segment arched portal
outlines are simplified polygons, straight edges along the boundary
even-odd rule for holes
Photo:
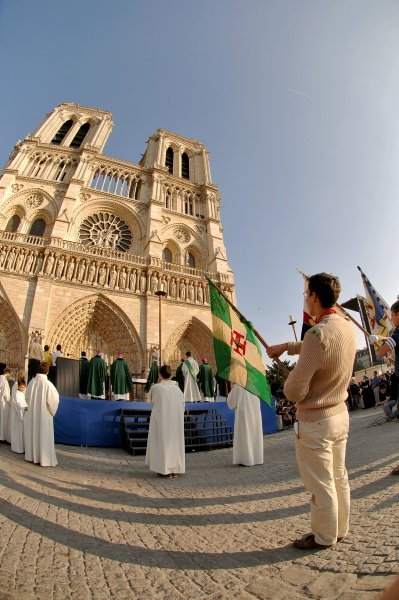
[[[97,348],[102,350],[105,361],[110,364],[117,356],[118,351],[122,352],[133,374],[137,375],[141,374],[144,368],[144,361],[141,341],[132,323],[118,306],[102,294],[98,294],[84,298],[74,303],[61,313],[52,327],[46,339],[51,348],[55,348],[57,344],[61,344],[64,354],[78,359],[82,350],[86,351],[88,358],[94,355]]]
[[[6,299],[0,295],[0,362],[6,363],[9,368],[16,371],[20,370],[24,370],[25,364],[25,351],[27,347],[27,334],[23,330],[12,308]]]
[[[163,360],[175,370],[180,363],[181,359],[188,350],[191,351],[193,357],[200,363],[202,357],[206,357],[215,374],[216,368],[214,357],[213,342],[213,335],[211,330],[198,319],[193,316],[191,319],[181,324],[173,333],[168,340],[163,352]]]

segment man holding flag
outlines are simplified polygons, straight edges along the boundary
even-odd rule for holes
[[[347,390],[353,367],[356,349],[355,333],[347,320],[338,315],[335,307],[341,288],[337,277],[324,273],[308,277],[305,295],[308,314],[316,316],[316,325],[307,331],[302,342],[289,342],[269,347],[267,351],[270,358],[278,357],[285,352],[289,354],[300,354],[297,364],[286,380],[284,390],[286,397],[297,404],[296,452],[298,464],[305,487],[311,494],[311,524],[312,532],[294,541],[294,546],[300,549],[322,549],[334,545],[347,535],[349,524],[350,492],[345,462],[346,446],[349,428],[349,418],[346,406]]]

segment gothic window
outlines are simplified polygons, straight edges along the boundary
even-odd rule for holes
[[[184,213],[190,215],[194,215],[193,200],[191,196],[186,195],[184,201]]]
[[[189,179],[189,158],[187,154],[188,153],[183,153],[182,156],[182,178]]]
[[[132,243],[132,234],[127,224],[115,215],[105,212],[99,212],[91,215],[83,221],[80,227],[79,234],[79,238],[80,242],[89,246],[99,246],[113,249],[125,252],[129,249]]]
[[[66,170],[65,168],[66,166],[64,161],[61,161],[58,167],[55,178],[57,181],[61,181],[61,183],[64,179],[66,174]]]
[[[162,254],[162,258],[164,262],[172,263],[172,254],[169,248],[164,248]]]
[[[42,219],[40,218],[35,220],[32,224],[30,228],[29,233],[31,235],[42,237],[44,233],[46,226],[46,222]]]
[[[70,145],[70,147],[78,149],[80,147],[90,128],[90,124],[88,123],[84,123],[80,128],[73,139]]]
[[[172,148],[170,147],[169,147],[166,152],[166,154],[165,165],[170,173],[173,174],[173,173],[174,153]]]
[[[63,140],[73,124],[73,120],[68,120],[62,125],[57,133],[52,140],[51,143],[58,145],[60,145]]]
[[[194,268],[196,267],[196,263],[195,258],[191,253],[188,253],[187,256],[187,265],[192,268]]]
[[[17,215],[13,215],[8,222],[5,231],[10,232],[16,232],[21,222],[21,218]]]

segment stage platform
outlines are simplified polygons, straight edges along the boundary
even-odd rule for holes
[[[54,418],[55,442],[65,444],[81,446],[116,447],[122,447],[120,424],[120,409],[125,408],[140,410],[151,410],[152,405],[144,402],[130,402],[99,400],[86,400],[61,396],[58,410]],[[230,427],[234,428],[235,411],[229,409],[225,400],[212,403],[186,403],[186,409],[214,406]],[[265,403],[261,402],[263,429],[264,434],[272,433],[277,431],[275,409],[268,407]]]

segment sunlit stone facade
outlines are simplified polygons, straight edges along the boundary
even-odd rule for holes
[[[0,177],[0,360],[13,368],[24,367],[31,337],[37,330],[52,351],[59,342],[66,356],[78,357],[83,349],[90,355],[100,346],[109,362],[122,350],[134,374],[145,374],[151,355],[159,343],[159,298],[155,292],[161,289],[167,293],[162,302],[162,360],[176,367],[186,349],[198,358],[205,355],[213,362],[211,318],[205,272],[213,278],[230,298],[234,299],[234,278],[227,261],[220,218],[220,195],[211,178],[208,153],[203,143],[160,129],[150,135],[142,159],[136,164],[103,155],[103,149],[113,126],[110,112],[65,103],[55,107],[34,133],[17,143]]]

